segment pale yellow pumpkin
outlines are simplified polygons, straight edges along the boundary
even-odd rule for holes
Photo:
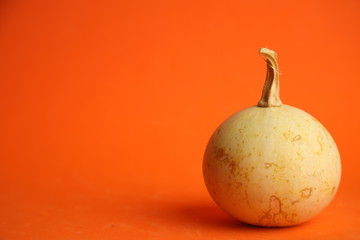
[[[203,164],[204,179],[208,190],[212,198],[224,211],[243,222],[261,226],[289,226],[301,223],[310,219],[316,215],[329,204],[338,189],[341,173],[341,164],[338,149],[332,137],[320,122],[304,111],[281,103],[279,96],[279,81],[276,52],[263,48],[259,51],[267,58],[268,70],[262,98],[257,106],[245,109],[235,114],[222,123],[213,134],[206,149]]]

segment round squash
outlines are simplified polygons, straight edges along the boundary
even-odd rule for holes
[[[259,52],[267,58],[267,75],[262,97],[257,106],[253,106],[236,113],[222,123],[214,132],[206,148],[203,163],[203,173],[206,186],[213,200],[227,213],[241,221],[253,225],[273,227],[296,225],[311,219],[327,206],[333,198],[338,188],[341,175],[341,165],[339,153],[335,142],[329,133],[322,124],[309,114],[299,109],[283,104],[279,97],[279,76],[276,52],[262,47]]]

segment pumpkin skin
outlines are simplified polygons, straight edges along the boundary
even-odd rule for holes
[[[341,167],[340,156],[335,142],[329,133],[322,124],[309,114],[297,108],[282,104],[276,107],[262,107],[256,106],[245,109],[233,115],[222,123],[214,132],[206,148],[203,163],[203,173],[206,186],[212,198],[224,211],[242,222],[254,225],[271,227],[296,225],[311,219],[327,206],[333,198],[339,186],[341,174]]]

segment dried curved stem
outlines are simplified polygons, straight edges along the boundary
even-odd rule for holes
[[[259,107],[277,107],[282,105],[279,95],[280,86],[279,85],[279,73],[277,60],[277,56],[276,52],[266,48],[260,48],[259,53],[263,55],[266,59],[267,65],[267,74],[265,83],[262,94],[262,97],[258,104]]]

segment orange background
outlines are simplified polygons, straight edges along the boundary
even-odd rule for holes
[[[115,239],[336,239],[360,239],[360,210],[359,111],[360,2],[356,0],[334,1],[78,1],[63,0],[43,1],[5,1],[0,2],[0,240]],[[266,65],[257,50],[261,47],[268,47],[278,52],[281,75],[281,98],[284,103],[303,109],[321,121],[336,140],[342,157],[343,175],[339,191],[327,209],[310,222],[291,228],[272,229],[252,227],[239,223],[221,211],[212,201],[205,188],[202,177],[202,156],[208,140],[214,129],[231,114],[258,102],[265,78]]]

